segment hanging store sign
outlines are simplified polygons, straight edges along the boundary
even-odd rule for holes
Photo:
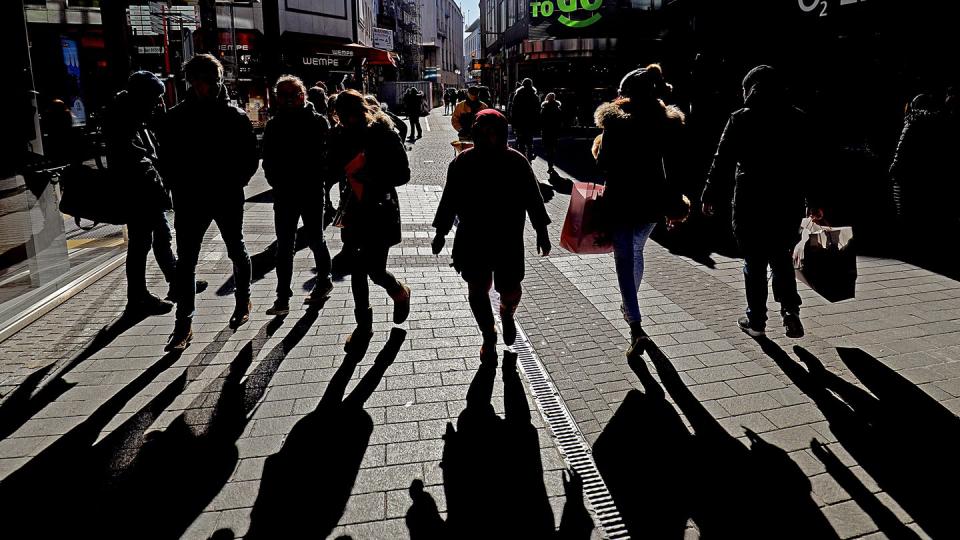
[[[374,48],[390,51],[394,50],[394,35],[393,31],[389,29],[379,28],[373,28],[373,44]]]
[[[601,20],[601,15],[597,12],[603,4],[603,0],[545,0],[537,1],[530,1],[531,11],[531,18],[550,18],[558,13],[557,22],[571,28],[586,28]]]

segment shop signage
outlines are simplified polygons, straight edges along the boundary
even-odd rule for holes
[[[549,18],[559,11],[557,22],[571,28],[583,28],[591,26],[601,19],[601,15],[597,12],[603,4],[603,0],[555,0],[535,0],[530,2],[532,18]],[[589,15],[584,18],[582,14],[574,12],[584,10]]]
[[[374,27],[373,30],[373,44],[374,48],[392,51],[394,48],[394,36],[393,31],[389,29],[378,28]]]
[[[159,46],[138,46],[137,50],[139,54],[157,54],[155,55],[163,54],[163,47]]]
[[[797,0],[800,9],[806,13],[817,13],[821,17],[825,17],[830,15],[831,11],[830,7],[831,3],[827,0]],[[868,0],[839,0],[838,2],[839,6],[845,6],[865,2]]]

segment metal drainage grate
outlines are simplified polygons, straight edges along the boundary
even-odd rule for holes
[[[623,540],[631,538],[614,501],[597,468],[591,451],[577,425],[570,414],[522,328],[517,323],[517,337],[513,350],[518,354],[518,362],[531,389],[536,403],[558,444],[562,455],[569,466],[581,476],[584,494],[589,508],[593,514],[595,522],[605,538],[613,540]],[[502,332],[502,324],[498,316],[499,309],[494,309],[498,324]],[[498,307],[498,299],[492,299]]]

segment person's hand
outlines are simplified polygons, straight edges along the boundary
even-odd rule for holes
[[[712,217],[715,213],[715,208],[713,204],[707,203],[703,203],[702,208],[702,212],[706,217]]]
[[[431,245],[432,247],[432,251],[434,255],[439,255],[443,249],[445,245],[445,236],[443,235],[437,234],[434,238]]]
[[[537,250],[542,256],[547,257],[551,251],[552,247],[549,237],[548,233],[545,229],[537,232]]]

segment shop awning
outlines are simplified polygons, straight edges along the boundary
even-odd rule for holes
[[[359,57],[365,58],[367,65],[388,65],[396,67],[395,54],[390,51],[365,46],[357,44],[348,44],[346,47],[353,49]]]

